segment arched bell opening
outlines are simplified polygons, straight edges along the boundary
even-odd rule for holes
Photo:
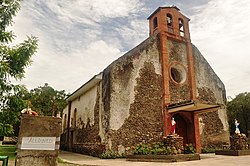
[[[185,36],[184,27],[184,23],[183,19],[179,18],[178,20],[179,26],[179,30],[180,36],[184,37]]]

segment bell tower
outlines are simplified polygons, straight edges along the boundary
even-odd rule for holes
[[[189,23],[190,19],[180,13],[180,9],[175,6],[171,7],[160,7],[155,11],[148,17],[149,22],[150,36],[152,36],[157,33],[163,33],[163,32],[167,33],[168,37],[172,37],[181,40],[185,39],[190,40],[189,27]]]
[[[160,43],[160,48],[162,68],[162,75],[164,116],[164,135],[167,136],[170,132],[171,127],[169,122],[171,121],[171,117],[176,116],[174,115],[181,117],[178,119],[186,119],[190,121],[186,123],[192,125],[187,128],[181,132],[190,133],[187,137],[186,143],[187,142],[196,144],[196,146],[199,150],[200,144],[200,139],[199,134],[194,134],[199,132],[198,120],[196,116],[193,112],[186,112],[182,114],[179,112],[173,112],[169,111],[169,106],[181,105],[181,104],[196,100],[196,89],[194,69],[194,64],[192,52],[192,46],[190,38],[189,25],[190,19],[183,15],[180,11],[180,9],[175,6],[169,7],[160,7],[156,10],[148,17],[149,23],[149,33],[150,37],[157,35],[159,39]]]
[[[180,87],[185,84],[189,84],[190,88],[189,94],[189,98],[187,97],[182,100],[196,100],[195,83],[194,72],[193,61],[191,39],[190,41],[189,23],[190,19],[183,15],[177,7],[173,6],[174,7],[160,7],[155,11],[148,17],[149,22],[150,36],[159,35],[160,39],[160,43],[162,58],[162,65],[163,83],[164,91],[163,95],[164,99],[164,105],[166,106],[172,103],[171,100],[170,89],[170,81],[172,80],[180,86]],[[179,47],[171,47],[177,43],[182,43],[183,48],[182,52],[178,52]],[[172,64],[173,68],[169,68]]]

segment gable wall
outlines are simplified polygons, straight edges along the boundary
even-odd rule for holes
[[[120,152],[129,151],[131,147],[142,141],[150,142],[157,141],[162,138],[163,117],[162,114],[163,110],[162,105],[162,79],[161,58],[158,45],[159,41],[158,37],[149,38],[131,51],[123,56],[113,63],[104,71],[103,82],[103,87],[111,87],[103,90],[103,96],[106,104],[110,103],[104,107],[104,111],[106,119],[104,119],[104,127],[108,132],[106,136],[106,142],[109,148]]]
[[[222,106],[220,108],[212,109],[213,110],[206,113],[199,114],[199,122],[201,139],[201,143],[202,147],[220,147],[224,144],[229,143],[229,129],[226,106],[226,94],[224,85],[208,63],[195,46],[193,46],[193,51],[195,66],[195,70],[196,88],[197,86],[196,92],[197,98],[200,102],[208,104],[218,104]]]

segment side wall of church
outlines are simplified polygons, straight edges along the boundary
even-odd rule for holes
[[[68,118],[67,120],[68,116],[68,105],[63,109],[62,118],[62,127],[61,125],[62,129],[62,133],[60,139],[60,149],[62,149],[66,150],[67,146],[67,132],[66,134],[67,128],[67,124]]]
[[[205,113],[199,114],[199,120],[201,139],[201,143],[202,147],[219,147],[224,144],[229,143],[229,127],[227,119],[226,102],[226,94],[224,85],[205,59],[199,51],[195,46],[193,46],[194,66],[195,70],[196,88],[196,92],[197,98],[201,103],[212,104],[218,104],[222,106],[219,108],[209,110]]]
[[[162,137],[163,118],[162,114],[163,110],[162,103],[162,77],[161,58],[159,50],[159,40],[157,36],[152,38],[149,38],[129,52],[114,62],[107,68],[104,70],[103,77],[103,86],[104,112],[102,124],[104,130],[108,132],[105,137],[106,143],[108,148],[122,153],[129,151],[131,147],[143,141],[148,142],[159,141]]]
[[[90,151],[93,155],[98,155],[104,151],[105,147],[101,142],[101,137],[99,123],[99,112],[100,112],[102,108],[101,95],[101,87],[102,83],[101,82],[95,86],[77,98],[71,102],[70,116],[70,120],[69,124],[70,128],[70,138],[66,140],[72,142],[71,149],[72,151],[82,153],[89,154]],[[65,130],[65,137],[67,137],[67,130]],[[68,116],[64,116],[64,118],[66,117]],[[66,109],[65,112],[67,112]]]

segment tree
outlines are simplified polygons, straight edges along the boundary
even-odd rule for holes
[[[31,106],[32,110],[36,111],[40,115],[52,116],[56,116],[57,114],[62,112],[63,108],[67,105],[66,99],[67,95],[64,90],[60,91],[54,89],[46,83],[45,85],[41,87],[41,86],[30,91],[29,98],[28,100],[31,101]]]
[[[32,36],[25,40],[21,43],[10,47],[10,43],[14,40],[15,36],[13,32],[6,29],[8,26],[12,25],[13,21],[13,17],[16,15],[20,8],[20,0],[0,0],[0,102],[1,110],[4,106],[6,101],[5,94],[13,91],[14,87],[11,83],[10,78],[18,79],[22,79],[24,77],[25,69],[31,62],[31,57],[36,51],[38,46],[37,43],[38,42],[37,38]]]
[[[236,119],[239,121],[240,125],[240,131],[247,134],[250,129],[250,93],[244,92],[246,93],[241,93],[239,94],[233,99],[229,102],[227,103],[228,115],[230,127],[230,132],[233,133],[234,133],[235,128],[234,124],[234,120]]]
[[[20,119],[21,111],[23,108],[26,108],[28,103],[27,104],[26,95],[27,97],[29,93],[28,91],[24,85],[17,85],[13,88],[15,89],[11,95],[10,93],[7,97],[6,95],[6,104],[4,108],[0,113],[0,121],[2,124],[2,133],[0,130],[0,135],[9,135],[14,133],[12,132],[15,132],[14,135],[18,135],[18,127],[20,123]]]
[[[14,86],[14,90],[12,94],[6,95],[6,103],[4,108],[0,113],[0,135],[12,135],[10,134],[18,135],[18,127],[20,123],[21,110],[28,107],[35,111],[41,116],[41,115],[50,116],[56,116],[58,112],[59,113],[62,113],[63,108],[67,105],[66,99],[67,95],[64,90],[59,91],[54,89],[47,84],[44,85],[44,86],[32,89],[30,93],[24,85],[18,85]]]
[[[31,56],[36,52],[38,45],[37,46],[38,39],[32,36],[28,38],[19,44],[12,46],[10,43],[14,40],[15,36],[13,32],[7,29],[13,24],[13,18],[17,13],[20,9],[20,0],[0,0],[0,117],[2,118],[0,124],[0,135],[8,134],[12,132],[12,123],[5,119],[9,113],[13,112],[8,112],[10,99],[11,94],[15,93],[18,88],[10,82],[11,78],[18,79],[22,79],[24,76],[26,67],[31,64]]]

